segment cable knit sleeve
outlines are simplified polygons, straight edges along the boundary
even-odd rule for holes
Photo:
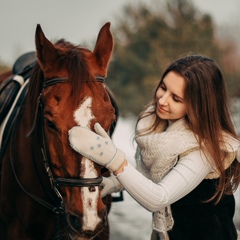
[[[141,205],[149,211],[154,212],[175,202],[186,195],[199,185],[202,180],[206,177],[208,173],[212,171],[212,167],[207,161],[203,153],[198,150],[192,152],[180,159],[176,165],[171,170],[158,184],[156,184],[144,176],[133,167],[130,163],[125,167],[123,172],[117,175],[117,177],[120,182],[131,196]]]

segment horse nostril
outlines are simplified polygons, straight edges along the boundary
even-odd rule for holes
[[[72,228],[77,231],[80,231],[81,227],[82,227],[80,219],[76,216],[74,215],[69,214],[68,217],[69,222]]]

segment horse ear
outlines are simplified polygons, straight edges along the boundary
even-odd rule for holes
[[[96,43],[93,53],[95,54],[95,55],[99,66],[104,72],[106,78],[108,67],[113,50],[113,46],[114,44],[112,35],[110,31],[110,27],[111,23],[109,22],[108,22],[100,29]]]
[[[47,67],[51,65],[51,63],[57,59],[57,52],[54,46],[45,36],[40,25],[41,24],[37,24],[35,36],[36,54],[38,61],[38,62],[44,72],[47,68]]]

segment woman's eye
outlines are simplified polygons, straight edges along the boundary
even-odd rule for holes
[[[174,97],[173,96],[173,100],[176,102],[182,102],[182,100],[178,98]]]

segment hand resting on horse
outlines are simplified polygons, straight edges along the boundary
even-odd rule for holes
[[[71,147],[82,155],[90,159],[96,163],[100,165],[104,166],[116,175],[115,171],[119,170],[123,165],[126,165],[125,155],[120,149],[116,148],[112,141],[108,135],[98,122],[94,125],[95,133],[88,129],[84,127],[79,126],[75,126],[69,130],[69,139]]]
[[[111,194],[115,192],[118,192],[123,190],[123,187],[117,179],[116,177],[112,176],[108,177],[103,177],[103,180],[101,184],[102,189],[101,192],[101,197],[105,197],[106,195]]]

